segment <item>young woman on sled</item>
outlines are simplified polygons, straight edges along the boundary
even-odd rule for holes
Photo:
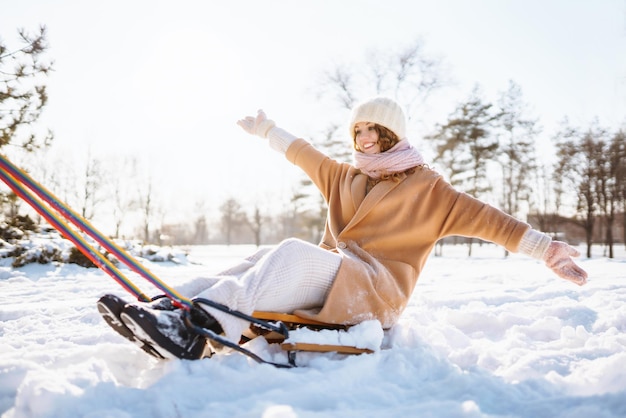
[[[354,162],[350,164],[334,161],[307,142],[278,127],[260,111],[237,122],[246,132],[268,140],[270,146],[304,171],[318,188],[329,206],[324,237],[318,246],[296,239],[288,239],[270,249],[262,250],[231,269],[208,278],[200,278],[177,289],[183,295],[211,300],[248,314],[256,310],[289,313],[326,323],[350,325],[373,319],[379,320],[384,329],[392,327],[405,309],[429,254],[439,239],[454,235],[478,238],[498,244],[512,252],[518,252],[541,260],[560,277],[579,285],[586,284],[587,274],[570,259],[579,253],[564,242],[556,241],[505,213],[455,189],[425,163],[421,155],[406,139],[406,120],[402,108],[390,98],[377,97],[361,103],[353,109],[349,122],[350,145],[354,150]],[[120,333],[157,357],[170,358],[197,359],[203,356],[206,339],[187,327],[182,319],[181,310],[174,307],[168,298],[159,298],[149,303],[128,303],[113,295],[104,295],[99,302],[99,308],[108,323]],[[249,323],[198,302],[191,311],[192,322],[237,342]]]

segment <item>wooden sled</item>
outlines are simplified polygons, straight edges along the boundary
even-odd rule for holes
[[[284,351],[288,352],[290,359],[294,358],[296,352],[335,352],[341,354],[368,354],[374,352],[371,349],[340,345],[297,342],[284,342],[284,337],[278,333],[272,332],[266,332],[253,325],[250,329],[248,335],[244,334],[245,337],[250,339],[261,335],[270,343],[278,343]],[[255,311],[252,316],[267,321],[281,321],[291,330],[295,330],[299,328],[304,327],[315,330],[321,330],[325,329],[336,330],[346,330],[350,327],[341,325],[325,323],[305,318],[292,314],[261,311]]]

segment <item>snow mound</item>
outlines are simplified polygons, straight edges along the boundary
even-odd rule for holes
[[[289,338],[285,340],[285,343],[306,343],[324,345],[331,345],[350,346],[362,349],[368,349],[374,351],[380,350],[384,336],[384,333],[380,322],[376,320],[371,320],[360,323],[345,330],[331,330],[327,329],[319,330],[314,330],[307,328],[300,328],[289,333]]]

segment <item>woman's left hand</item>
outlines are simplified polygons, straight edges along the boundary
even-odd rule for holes
[[[581,254],[575,249],[566,243],[559,241],[552,241],[545,253],[543,259],[548,267],[551,269],[560,277],[581,286],[587,283],[587,272],[577,265],[574,262],[571,257],[577,257]]]

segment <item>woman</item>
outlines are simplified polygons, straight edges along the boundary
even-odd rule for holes
[[[390,98],[377,97],[356,106],[348,123],[354,149],[354,164],[340,163],[331,159],[306,142],[278,127],[260,111],[237,122],[246,132],[269,140],[270,146],[302,169],[320,190],[329,206],[325,232],[319,247],[296,239],[288,239],[274,248],[254,255],[239,265],[212,278],[200,279],[179,290],[183,294],[209,299],[249,314],[256,310],[294,313],[303,317],[334,324],[356,324],[365,320],[378,319],[384,328],[389,328],[398,320],[410,298],[420,273],[433,247],[439,239],[453,235],[478,238],[498,244],[512,252],[518,252],[543,260],[558,275],[579,285],[586,284],[587,274],[571,260],[579,253],[567,244],[556,241],[497,209],[454,189],[437,173],[425,165],[421,154],[407,142],[405,116],[400,106]],[[164,357],[201,358],[205,340],[186,328],[181,319],[180,311],[172,307],[167,298],[148,304],[128,304],[112,295],[105,295],[98,304],[105,318],[118,332],[141,345],[152,354]],[[249,323],[198,303],[198,309],[193,310],[194,322],[220,333],[236,342]]]

